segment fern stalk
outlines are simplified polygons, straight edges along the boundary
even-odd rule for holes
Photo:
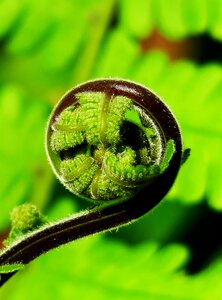
[[[116,196],[111,199],[103,199],[99,201],[100,205],[83,213],[77,214],[53,223],[47,223],[39,228],[34,227],[32,231],[26,229],[21,231],[28,232],[21,236],[0,253],[0,266],[11,264],[26,264],[40,255],[50,250],[66,243],[89,235],[119,227],[119,226],[131,223],[149,211],[161,201],[172,185],[181,166],[183,152],[180,130],[174,117],[170,111],[160,99],[154,94],[144,87],[131,82],[118,80],[98,80],[85,83],[75,88],[64,96],[54,110],[50,118],[47,129],[47,143],[46,147],[50,162],[56,175],[62,180],[59,169],[58,169],[63,162],[64,155],[72,156],[73,148],[68,149],[69,152],[65,154],[52,149],[51,141],[53,134],[54,123],[59,119],[59,115],[68,107],[77,105],[75,109],[82,109],[84,112],[84,99],[80,105],[75,103],[79,93],[99,93],[104,92],[109,95],[113,95],[120,99],[130,99],[148,112],[158,126],[161,136],[161,141],[163,148],[159,153],[160,157],[157,160],[162,171],[157,173],[151,178],[148,176],[143,184],[139,186],[133,193],[128,191],[123,198]],[[99,144],[98,152],[94,158],[87,158],[85,154],[76,154],[76,150],[74,146],[75,159],[73,160],[78,166],[79,160],[82,165],[80,173],[78,167],[75,171],[69,164],[68,169],[64,166],[65,173],[68,172],[65,182],[75,179],[80,176],[86,176],[88,181],[84,178],[77,185],[78,189],[83,184],[87,184],[92,180],[88,176],[88,171],[92,166],[97,164],[102,166],[101,157],[109,152],[103,151],[101,148],[103,144]],[[126,150],[117,154],[120,163],[122,162],[131,169],[138,167],[133,165],[136,162],[135,157],[135,151],[130,148],[136,145],[132,145]],[[125,172],[118,179],[123,185],[119,185],[120,191],[125,191]],[[1,285],[9,279],[15,272],[1,275]],[[91,154],[87,147],[82,148],[81,153],[85,152]],[[100,175],[95,169],[95,175],[94,180],[97,180]],[[41,215],[34,213],[33,218],[37,217],[42,219]],[[33,219],[32,224],[39,224],[39,220]],[[92,141],[96,146],[98,142],[97,137]],[[146,167],[151,171],[156,164]],[[88,101],[93,108],[97,114],[96,108],[94,109],[93,102]],[[111,156],[118,152],[118,146],[116,149]],[[108,197],[109,193],[105,190],[105,196]],[[137,177],[139,173],[135,173],[137,186]],[[110,186],[116,186],[114,181]],[[126,177],[130,180],[134,177]],[[93,185],[93,191],[97,189]],[[145,125],[148,120],[143,121]],[[94,162],[97,158],[98,162]]]

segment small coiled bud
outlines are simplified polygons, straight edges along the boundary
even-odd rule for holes
[[[3,243],[7,246],[18,239],[19,238],[28,233],[36,229],[37,229],[46,223],[46,219],[37,208],[34,204],[26,203],[14,208],[11,213],[11,230],[9,234],[9,237]]]

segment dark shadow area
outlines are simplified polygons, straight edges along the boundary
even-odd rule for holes
[[[206,34],[205,34],[195,37],[196,43],[198,57],[197,55],[196,60],[197,62],[202,64],[203,63],[218,62],[222,62],[222,43],[214,39],[208,35]]]
[[[207,34],[203,34],[189,37],[181,40],[170,40],[163,36],[158,32],[154,31],[150,36],[144,39],[140,42],[141,48],[142,53],[148,52],[148,51],[157,49],[166,52],[171,61],[182,59],[186,59],[191,60],[199,64],[214,62],[222,62],[222,43],[216,40]]]
[[[185,233],[178,241],[179,242],[187,245],[190,250],[192,254],[191,259],[187,266],[187,272],[193,274],[198,272],[202,269],[206,267],[210,262],[214,260],[215,256],[219,253],[222,247],[222,239],[221,235],[222,221],[221,213],[215,211],[209,210],[205,202],[200,207],[201,213],[196,223],[192,226],[191,230]]]

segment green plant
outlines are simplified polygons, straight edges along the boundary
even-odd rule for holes
[[[13,211],[12,216],[12,228],[9,238],[5,243],[8,247],[1,253],[0,260],[1,265],[20,263],[25,264],[51,249],[73,240],[98,232],[114,228],[131,222],[146,213],[162,199],[171,187],[184,158],[182,158],[183,151],[180,130],[174,117],[170,111],[158,97],[146,88],[135,83],[121,80],[98,80],[85,83],[74,88],[71,92],[67,93],[54,109],[48,123],[46,137],[46,147],[49,160],[56,175],[69,190],[79,196],[97,202],[103,201],[105,203],[81,215],[74,215],[67,219],[60,220],[53,224],[42,225],[46,222],[33,205],[23,205]],[[6,281],[10,276],[10,271],[5,276]]]
[[[170,1],[160,0],[104,0],[58,0],[54,2],[33,0],[0,0],[0,126],[1,130],[0,149],[0,243],[9,235],[9,216],[14,207],[28,202],[36,205],[52,222],[84,209],[87,203],[64,188],[52,173],[44,152],[44,128],[51,110],[64,91],[77,84],[95,78],[122,78],[138,82],[150,88],[163,98],[179,120],[185,143],[192,149],[192,155],[180,171],[172,188],[160,205],[137,221],[111,233],[107,232],[74,242],[40,257],[10,279],[0,290],[0,299],[11,300],[37,299],[57,300],[73,298],[123,300],[135,299],[170,300],[180,299],[195,300],[221,300],[221,240],[217,234],[221,224],[222,197],[221,122],[222,73],[221,69],[222,7],[220,0],[174,0]],[[6,272],[10,267],[6,265],[0,269]],[[16,269],[20,266],[9,266]]]

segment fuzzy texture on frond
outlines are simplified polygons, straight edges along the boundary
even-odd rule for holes
[[[59,162],[59,173],[57,175],[64,185],[72,192],[77,195],[94,200],[100,200],[104,201],[119,198],[133,196],[138,189],[146,185],[156,177],[166,170],[175,151],[174,144],[172,140],[167,141],[166,149],[162,150],[163,147],[157,127],[148,115],[146,110],[133,103],[133,99],[125,96],[117,95],[103,91],[98,92],[85,91],[75,94],[76,101],[75,103],[63,109],[49,124],[51,135],[49,133],[49,142],[47,141],[51,150],[47,150],[52,164],[56,163],[51,156],[51,151],[57,156],[56,162]],[[167,152],[161,157],[162,151]]]

